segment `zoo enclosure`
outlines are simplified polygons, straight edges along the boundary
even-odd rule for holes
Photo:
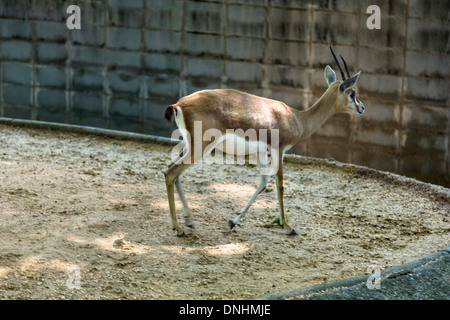
[[[297,146],[293,151],[303,155],[335,159],[399,173],[449,186],[450,157],[449,72],[449,1],[402,0],[306,1],[223,0],[217,1],[167,0],[97,1],[18,0],[0,2],[0,51],[1,55],[0,116],[6,117],[68,123],[169,136],[174,127],[163,120],[164,108],[186,94],[206,88],[233,88],[283,101],[295,108],[306,109],[327,89],[322,70],[328,63],[336,69],[328,48],[330,44],[346,58],[352,72],[363,70],[358,85],[358,96],[366,104],[366,112],[361,118],[335,115],[309,140]],[[81,9],[81,30],[70,30],[66,27],[67,7],[76,3]],[[368,30],[366,8],[374,4],[381,8],[381,30]]]

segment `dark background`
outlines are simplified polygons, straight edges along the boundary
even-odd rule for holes
[[[361,117],[335,115],[309,140],[297,146],[293,151],[302,155],[329,158],[390,171],[449,186],[450,149],[449,62],[449,1],[404,0],[278,1],[250,0],[195,1],[189,0],[77,1],[37,0],[0,1],[0,116],[85,125],[165,136],[169,136],[175,127],[164,120],[163,113],[166,106],[176,102],[181,96],[206,88],[233,88],[283,101],[294,108],[304,109],[312,105],[326,88],[322,69],[329,63],[336,69],[328,48],[330,44],[346,58],[352,72],[363,71],[358,83],[358,96],[366,105],[366,113]],[[67,7],[73,3],[81,8],[81,30],[70,30],[66,27]],[[381,30],[370,30],[366,27],[367,7],[374,4],[381,8]]]

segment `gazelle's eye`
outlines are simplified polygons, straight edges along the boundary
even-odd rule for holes
[[[352,100],[354,100],[356,95],[356,92],[353,90],[352,90],[349,96],[351,99]]]

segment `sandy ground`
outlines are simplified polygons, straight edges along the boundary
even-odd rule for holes
[[[375,268],[382,269],[420,257],[440,249],[450,242],[450,205],[447,198],[414,184],[390,182],[359,170],[343,169],[334,165],[313,161],[302,164],[285,163],[285,205],[289,222],[299,232],[299,236],[287,236],[282,228],[269,224],[277,215],[277,201],[273,180],[233,231],[229,232],[227,222],[248,200],[256,188],[259,179],[257,167],[238,165],[201,165],[188,169],[183,176],[183,182],[196,224],[196,235],[190,230],[188,239],[176,237],[170,225],[163,171],[169,162],[171,147],[78,134],[0,125],[0,299],[236,299],[249,298],[364,274]]]

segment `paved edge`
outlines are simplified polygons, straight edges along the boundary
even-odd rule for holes
[[[289,291],[265,295],[251,299],[252,300],[279,300],[302,299],[314,298],[314,296],[319,296],[324,293],[332,292],[341,289],[354,287],[366,284],[369,277],[373,276],[373,274],[368,274],[366,275],[358,276],[336,281],[331,283],[325,283]],[[450,256],[450,244],[449,244],[437,252],[431,254],[411,261],[401,265],[392,267],[387,269],[381,270],[381,280],[385,280],[394,278],[411,273],[416,269],[420,267],[426,267],[426,265],[442,258],[446,256]]]

